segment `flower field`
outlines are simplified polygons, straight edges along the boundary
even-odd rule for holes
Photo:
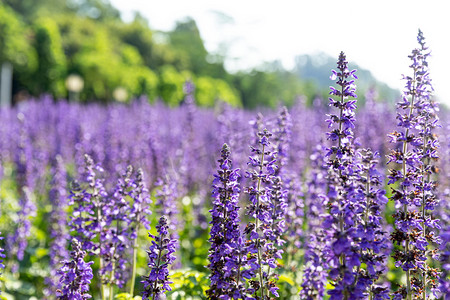
[[[1,110],[0,143],[0,268],[0,298],[9,299],[300,299],[443,299],[450,296],[450,218],[450,147],[450,119],[447,110],[440,111],[432,96],[432,86],[427,61],[429,52],[420,31],[417,48],[410,55],[411,66],[405,66],[405,89],[395,108],[378,98],[375,90],[368,91],[361,106],[356,95],[358,71],[348,69],[346,55],[341,51],[335,70],[330,70],[330,100],[315,99],[310,107],[301,96],[291,108],[280,107],[276,110],[247,111],[220,103],[213,108],[202,108],[195,105],[193,83],[185,83],[182,105],[171,108],[160,102],[150,103],[144,97],[129,104],[81,104],[43,97],[26,101],[10,109]]]

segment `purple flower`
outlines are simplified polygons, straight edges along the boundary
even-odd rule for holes
[[[157,180],[156,185],[158,188],[156,194],[156,200],[157,212],[159,215],[163,215],[167,217],[169,221],[169,229],[171,233],[171,238],[178,241],[178,229],[180,224],[179,215],[179,210],[177,200],[179,196],[178,194],[177,183],[175,180],[168,175],[167,175]]]
[[[60,281],[62,288],[56,292],[57,300],[83,300],[93,298],[88,294],[89,290],[89,285],[93,277],[91,265],[94,263],[92,262],[85,263],[84,259],[86,252],[82,250],[81,244],[76,239],[72,239],[72,251],[70,254],[72,261],[65,261],[59,272],[61,276]]]
[[[441,225],[433,219],[432,213],[437,206],[438,202],[435,179],[438,142],[434,130],[439,126],[437,115],[438,108],[431,95],[433,90],[429,76],[427,59],[430,54],[426,46],[422,32],[419,29],[418,40],[420,47],[413,50],[409,57],[411,61],[412,76],[404,76],[406,83],[402,99],[397,105],[397,116],[400,132],[395,131],[391,135],[393,142],[401,142],[401,147],[393,149],[389,157],[389,162],[396,162],[398,169],[390,171],[390,184],[397,183],[400,187],[393,190],[392,200],[397,201],[399,210],[394,214],[396,227],[390,238],[400,247],[393,254],[396,267],[402,267],[406,274],[406,286],[393,294],[397,296],[406,294],[407,299],[411,299],[413,295],[418,298],[427,298],[427,290],[435,290],[437,286],[438,272],[427,263],[427,256],[437,256],[438,245],[441,241],[435,231]]]
[[[128,199],[132,196],[133,192],[136,188],[136,184],[132,178],[133,172],[133,168],[129,165],[124,174],[118,180],[112,196],[107,199],[102,199],[102,209],[101,213],[103,217],[104,227],[100,235],[100,240],[101,246],[99,250],[100,257],[103,261],[102,267],[99,271],[104,283],[113,284],[122,287],[126,281],[127,271],[126,262],[127,264],[126,252],[130,244],[130,225],[132,222],[130,219],[130,204]]]
[[[69,205],[75,206],[69,225],[72,231],[77,233],[77,238],[82,244],[82,249],[93,254],[101,248],[102,239],[99,239],[99,242],[95,242],[107,224],[106,216],[102,213],[108,202],[105,199],[108,195],[103,185],[103,179],[97,177],[97,173],[102,173],[103,169],[99,165],[95,166],[93,160],[89,155],[85,155],[85,176],[88,186],[84,190],[77,181],[73,182],[70,197]]]
[[[3,258],[5,258],[6,257],[4,253],[4,249],[0,246],[0,275],[2,275],[1,270],[5,268],[5,265],[3,263]],[[1,235],[1,231],[0,233],[0,241],[4,239],[3,238]],[[0,289],[0,293],[1,295],[1,291]]]
[[[146,230],[150,230],[150,223],[148,218],[151,214],[150,207],[151,201],[148,189],[147,189],[144,178],[144,173],[142,169],[138,169],[135,180],[133,181],[127,176],[123,177],[129,182],[128,184],[129,188],[125,188],[128,190],[127,195],[132,198],[132,203],[128,204],[129,210],[129,216],[124,215],[124,220],[127,220],[128,235],[128,239],[132,241],[132,273],[130,294],[133,294],[134,290],[137,259],[138,241],[139,227],[144,226]],[[125,264],[121,264],[123,268]],[[126,208],[127,204],[123,207]]]
[[[221,157],[218,161],[219,165],[218,171],[215,175],[212,187],[213,207],[210,211],[212,218],[211,224],[210,239],[211,246],[208,257],[210,262],[208,266],[211,272],[210,278],[211,282],[210,288],[206,293],[210,299],[241,299],[245,294],[245,283],[241,270],[244,266],[244,262],[245,257],[240,250],[244,246],[242,240],[241,233],[239,227],[239,208],[238,204],[240,192],[238,180],[240,178],[239,169],[232,169],[231,153],[227,144],[224,144],[221,153]]]
[[[331,78],[337,81],[338,89],[331,87],[330,95],[334,95],[337,99],[329,98],[330,105],[338,109],[339,114],[330,114],[328,120],[330,131],[327,138],[332,142],[326,153],[326,162],[328,166],[327,183],[327,191],[324,198],[324,204],[328,209],[329,213],[326,217],[322,227],[326,233],[324,250],[325,258],[328,263],[327,268],[335,289],[329,291],[330,299],[349,299],[350,294],[355,299],[360,299],[361,289],[353,284],[358,276],[357,270],[360,264],[360,257],[357,243],[359,239],[355,234],[357,225],[358,202],[359,186],[357,179],[355,160],[355,148],[353,140],[354,117],[355,101],[348,98],[356,98],[354,81],[350,78],[358,78],[354,75],[355,70],[349,71],[347,67],[348,63],[345,54],[341,52],[337,63],[338,71],[333,70]]]
[[[322,223],[322,229],[317,235],[316,240],[324,244],[314,245],[307,256],[312,259],[305,272],[306,279],[304,283],[305,289],[302,295],[308,299],[320,294],[323,289],[323,279],[318,272],[313,273],[314,269],[312,264],[315,263],[327,269],[329,279],[334,288],[328,292],[331,299],[365,299],[372,291],[372,287],[383,269],[383,253],[381,253],[383,232],[379,226],[379,216],[381,212],[381,205],[385,203],[384,192],[374,188],[380,180],[375,167],[377,163],[371,151],[367,150],[357,151],[353,131],[355,127],[354,111],[356,107],[356,101],[349,98],[356,98],[354,81],[352,78],[356,79],[355,70],[349,72],[345,55],[342,51],[337,62],[338,71],[333,71],[331,78],[336,79],[337,88],[331,87],[330,93],[338,99],[330,98],[330,105],[338,109],[339,114],[329,114],[328,122],[330,131],[327,135],[332,144],[326,149],[325,162],[328,167],[326,174],[326,188],[322,188],[322,195],[323,207],[328,211]],[[361,263],[367,264],[367,271],[362,269]],[[321,253],[315,253],[318,249]]]
[[[276,291],[275,284],[277,276],[275,272],[275,258],[280,258],[283,251],[277,247],[284,242],[281,237],[284,227],[281,216],[284,216],[286,207],[284,198],[285,194],[282,188],[282,183],[279,177],[273,176],[277,168],[276,161],[276,153],[272,149],[273,146],[270,141],[272,135],[268,130],[264,130],[258,133],[258,148],[251,146],[252,155],[248,164],[253,167],[245,174],[253,184],[245,189],[245,193],[249,195],[250,204],[246,209],[246,214],[255,221],[249,221],[244,231],[250,238],[246,243],[247,252],[249,253],[248,262],[250,266],[249,275],[256,278],[256,273],[260,281],[252,280],[248,291],[256,296],[259,292],[261,298],[265,299],[269,297],[269,292]]]
[[[175,245],[175,241],[171,239],[168,231],[169,225],[166,217],[162,216],[159,220],[158,224],[156,227],[158,235],[154,236],[149,233],[149,237],[153,238],[152,243],[147,251],[149,259],[148,267],[150,268],[149,276],[144,276],[143,284],[144,288],[142,296],[143,300],[150,299],[158,299],[159,296],[167,291],[171,290],[169,284],[173,283],[169,281],[169,266],[173,263],[176,258],[173,254],[176,250]]]
[[[325,242],[324,240],[325,236],[321,226],[323,222],[324,204],[325,195],[327,190],[327,184],[326,180],[328,167],[324,162],[326,150],[322,144],[318,144],[314,149],[310,157],[311,161],[311,171],[307,185],[308,189],[306,193],[306,205],[308,212],[307,216],[308,220],[308,232],[306,236],[307,241],[304,244],[306,248],[305,257],[305,266],[303,275],[302,288],[300,292],[300,298],[310,300],[318,299],[323,297],[327,281],[326,262],[323,253]]]
[[[66,190],[67,186],[66,173],[62,157],[60,155],[56,156],[52,170],[53,178],[51,184],[51,188],[49,192],[49,198],[52,209],[49,215],[49,222],[50,226],[49,233],[51,240],[49,247],[50,259],[49,263],[50,271],[50,276],[45,279],[47,287],[44,291],[46,295],[53,295],[59,287],[59,283],[56,277],[60,262],[69,259],[69,254],[67,250],[69,235],[67,231],[67,215],[66,211],[67,201],[67,194]]]
[[[12,261],[22,261],[24,257],[24,253],[28,243],[27,239],[30,234],[32,219],[36,214],[36,206],[33,200],[33,193],[36,183],[36,178],[38,174],[34,168],[32,162],[36,161],[34,154],[35,149],[30,139],[29,124],[22,113],[16,115],[20,125],[19,138],[17,148],[14,153],[14,162],[16,169],[16,179],[19,197],[19,205],[20,209],[17,213],[18,216],[17,227],[13,232],[8,234],[7,242],[6,246],[8,255]],[[18,264],[14,263],[11,270],[15,273],[18,269]]]

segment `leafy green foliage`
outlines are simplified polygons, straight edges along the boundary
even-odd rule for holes
[[[34,47],[38,56],[38,65],[35,73],[33,77],[35,77],[33,89],[35,94],[49,92],[56,97],[65,97],[66,95],[64,80],[67,71],[66,58],[63,51],[60,34],[57,24],[52,18],[40,18],[35,24],[35,28]]]
[[[127,100],[144,95],[151,101],[159,97],[171,106],[179,105],[184,97],[181,87],[186,79],[193,80],[196,87],[196,98],[199,105],[212,107],[219,101],[225,101],[234,106],[242,106],[253,108],[259,106],[277,106],[279,102],[289,105],[293,104],[296,97],[301,94],[312,98],[316,92],[315,87],[304,82],[295,75],[278,67],[276,69],[264,67],[231,75],[224,67],[224,57],[207,51],[196,23],[193,19],[187,18],[178,22],[174,30],[167,32],[156,32],[150,29],[145,18],[137,14],[132,22],[126,24],[120,20],[118,11],[106,1],[98,0],[63,1],[47,0],[28,1],[6,0],[6,5],[0,4],[0,62],[9,61],[14,65],[14,94],[24,89],[35,96],[47,92],[58,98],[68,97],[65,82],[69,74],[79,74],[84,80],[84,87],[79,98],[88,101],[112,101],[114,92],[119,87],[127,92]]]
[[[167,297],[171,299],[181,300],[182,299],[206,299],[206,291],[209,287],[209,283],[208,274],[207,274],[193,270],[177,270],[176,272],[172,273],[170,277],[173,282],[172,287],[172,291],[168,293]]]

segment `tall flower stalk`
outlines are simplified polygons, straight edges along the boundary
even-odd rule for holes
[[[92,261],[87,263],[83,260],[86,255],[86,252],[82,250],[82,245],[78,240],[74,239],[72,241],[72,250],[70,254],[72,261],[65,261],[59,272],[61,276],[60,281],[62,288],[56,292],[57,300],[83,300],[92,298],[92,296],[88,294],[89,290],[89,285],[93,277],[91,265],[94,263]]]
[[[112,300],[114,293],[114,286],[122,287],[125,284],[127,275],[126,268],[127,260],[125,256],[130,243],[130,233],[129,226],[131,222],[129,218],[131,208],[130,207],[129,199],[136,186],[132,177],[133,169],[129,165],[123,175],[119,178],[112,196],[103,206],[102,216],[105,216],[105,228],[100,235],[100,239],[105,242],[103,246],[100,250],[100,257],[104,259],[104,268],[98,271],[103,278],[103,282],[109,286],[109,299]]]
[[[129,227],[131,230],[130,234],[130,238],[133,242],[132,243],[132,271],[130,287],[130,295],[134,296],[134,290],[136,274],[137,262],[138,239],[139,231],[142,225],[146,230],[150,230],[150,224],[148,217],[151,213],[149,208],[151,201],[148,190],[145,184],[143,169],[138,169],[135,181],[135,187],[131,194],[132,201],[129,218]]]
[[[103,248],[107,221],[104,214],[106,203],[105,198],[108,196],[103,185],[103,180],[97,177],[97,172],[102,174],[103,170],[99,165],[95,165],[92,159],[89,155],[85,155],[85,177],[88,184],[88,189],[83,189],[77,182],[73,182],[69,204],[75,207],[69,224],[71,230],[77,233],[77,238],[80,242],[83,250],[89,254],[99,256],[99,272],[104,272],[105,263],[104,256],[101,252]],[[101,292],[102,300],[106,298],[106,285],[102,277],[101,279]]]
[[[323,297],[327,280],[327,275],[325,266],[326,262],[323,255],[322,255],[325,243],[325,237],[324,233],[321,229],[322,218],[324,214],[324,199],[326,198],[327,186],[327,180],[326,180],[328,168],[324,160],[325,159],[326,149],[322,142],[315,147],[311,156],[311,172],[307,183],[306,202],[308,210],[307,219],[308,217],[308,229],[305,246],[305,266],[303,274],[302,288],[300,292],[300,298],[308,300],[321,299]]]
[[[67,187],[66,172],[61,155],[57,155],[54,161],[54,165],[52,168],[52,175],[51,188],[49,192],[49,198],[52,209],[48,217],[50,226],[49,230],[51,241],[49,246],[50,256],[49,266],[50,268],[50,276],[45,280],[47,286],[44,292],[47,295],[53,295],[59,286],[59,283],[56,279],[57,271],[61,261],[67,260],[69,258],[69,254],[67,250],[69,235],[66,228],[67,218],[66,205],[67,207],[67,194],[66,189]]]
[[[167,218],[163,215],[159,220],[158,225],[156,225],[157,232],[156,236],[149,234],[149,237],[153,238],[152,243],[147,251],[149,259],[148,267],[150,268],[150,272],[148,276],[145,276],[143,282],[144,290],[142,296],[143,300],[151,299],[153,300],[160,299],[161,294],[171,290],[169,278],[169,266],[173,263],[176,258],[173,254],[176,251],[175,246],[175,241],[170,238],[168,229],[169,227]]]
[[[244,191],[249,194],[250,204],[246,209],[246,214],[254,220],[249,222],[245,228],[244,233],[249,235],[249,239],[246,243],[247,252],[249,253],[248,263],[250,267],[250,274],[253,278],[257,277],[259,280],[250,280],[250,285],[249,292],[257,296],[259,290],[260,299],[269,299],[269,292],[278,297],[276,282],[277,276],[275,272],[271,273],[271,269],[277,270],[277,259],[280,259],[282,251],[277,249],[276,245],[281,242],[281,237],[277,236],[276,228],[277,226],[273,219],[278,220],[278,210],[281,208],[274,202],[280,199],[275,199],[271,193],[274,182],[274,176],[276,168],[276,153],[272,152],[272,145],[269,140],[272,135],[269,131],[265,130],[258,133],[259,140],[258,144],[258,148],[250,147],[253,155],[249,157],[249,164],[254,169],[247,172],[246,176],[254,183]]]
[[[397,104],[397,120],[401,131],[395,131],[389,135],[391,142],[401,144],[400,149],[394,149],[389,156],[389,162],[395,162],[400,169],[394,168],[390,170],[389,183],[399,185],[391,187],[393,192],[391,199],[396,201],[398,210],[394,216],[396,228],[390,238],[403,249],[396,249],[394,256],[396,267],[400,267],[406,272],[406,287],[402,287],[393,294],[396,299],[406,298],[409,300],[413,298],[426,299],[429,289],[436,297],[439,272],[427,264],[428,256],[438,259],[437,248],[432,249],[432,245],[440,244],[440,240],[435,231],[440,228],[439,223],[431,213],[439,203],[436,194],[436,183],[433,179],[433,175],[436,171],[434,164],[438,157],[436,150],[438,146],[438,142],[433,130],[438,124],[436,113],[437,108],[431,99],[432,88],[429,76],[427,59],[430,54],[427,50],[422,32],[419,30],[418,38],[419,48],[414,49],[409,57],[411,61],[412,76],[404,76],[406,84],[401,103]]]
[[[208,266],[211,272],[210,278],[211,282],[210,289],[207,291],[208,299],[240,299],[245,298],[245,283],[244,278],[245,274],[242,274],[242,263],[244,258],[238,252],[243,245],[241,234],[239,227],[239,208],[238,204],[240,192],[238,180],[240,176],[239,169],[232,169],[232,162],[230,158],[231,153],[227,144],[224,144],[221,153],[221,157],[218,161],[220,167],[214,177],[212,194],[213,198],[213,207],[210,211],[212,216],[211,236],[209,240],[211,245],[208,257],[210,262]]]
[[[5,270],[5,265],[3,263],[3,259],[6,257],[4,253],[4,249],[0,246],[0,276],[3,274],[1,273],[4,268]],[[1,231],[0,234],[0,241],[4,240],[3,239],[2,235],[1,237]],[[1,294],[1,289],[0,291],[0,296]]]
[[[327,121],[332,129],[328,134],[328,139],[333,143],[326,154],[326,162],[328,166],[327,185],[327,192],[324,203],[328,213],[322,225],[326,234],[324,252],[329,263],[328,272],[334,288],[329,291],[331,300],[344,299],[363,299],[367,291],[367,284],[360,275],[361,263],[360,243],[361,237],[356,229],[360,223],[358,213],[361,209],[360,197],[361,191],[360,184],[357,179],[357,172],[355,162],[355,149],[353,131],[355,124],[354,111],[356,107],[356,101],[350,98],[356,98],[354,79],[358,79],[355,74],[356,70],[349,71],[345,54],[341,51],[337,64],[337,71],[333,70],[330,78],[336,81],[338,88],[330,87],[330,94],[337,98],[329,97],[330,105],[338,109],[339,113],[330,115]]]
[[[11,233],[9,233],[6,242],[6,247],[8,251],[9,263],[11,263],[11,271],[15,274],[18,270],[19,266],[18,262],[23,260],[26,248],[28,244],[28,239],[32,225],[32,220],[36,215],[36,205],[34,201],[34,197],[33,190],[35,186],[36,174],[32,169],[33,155],[33,149],[31,140],[27,131],[27,124],[24,115],[21,113],[17,115],[20,126],[18,149],[15,150],[14,157],[14,161],[16,169],[16,179],[19,197],[19,210],[17,213],[17,228]]]
[[[368,149],[360,149],[357,154],[357,163],[356,168],[359,175],[358,181],[361,183],[363,190],[361,194],[360,208],[357,213],[360,221],[356,228],[356,235],[360,236],[359,244],[360,248],[361,262],[365,264],[365,270],[359,267],[358,274],[362,279],[366,286],[369,300],[376,299],[390,299],[387,288],[376,284],[378,280],[386,270],[386,260],[389,250],[387,237],[382,227],[382,219],[381,215],[385,205],[388,201],[385,190],[380,188],[383,178],[381,174],[377,169],[379,154]]]

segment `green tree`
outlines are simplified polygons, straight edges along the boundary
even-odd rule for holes
[[[142,15],[137,14],[132,22],[128,24],[118,23],[114,25],[117,31],[122,42],[135,47],[139,52],[143,59],[144,64],[149,67],[154,68],[160,66],[158,60],[155,54],[155,47],[153,39],[153,32],[148,26],[146,19],[141,16]]]
[[[227,103],[233,106],[242,106],[239,96],[238,92],[229,85],[228,83],[221,79],[217,79],[209,77],[203,76],[204,77],[199,77],[194,80],[196,95],[196,100],[198,105],[203,106],[207,106],[211,107],[215,105],[217,101],[222,101]]]
[[[171,32],[169,34],[170,43],[177,53],[182,59],[183,66],[180,68],[190,70],[196,74],[202,74],[207,64],[206,59],[208,53],[205,47],[198,28],[195,21],[190,18],[188,18],[181,22],[177,22],[176,28]]]
[[[34,33],[35,31],[34,45],[38,58],[38,64],[37,69],[34,75],[33,90],[34,94],[40,94],[45,92],[49,92],[57,97],[66,97],[65,80],[67,73],[66,57],[65,56],[62,47],[61,39],[58,27],[55,21],[50,18],[40,18],[35,24]]]
[[[13,92],[17,91],[29,86],[32,79],[32,75],[36,67],[36,54],[31,44],[31,33],[24,22],[21,21],[19,16],[14,11],[4,4],[0,3],[0,64],[7,62],[11,63],[13,66],[13,83],[14,81]]]
[[[184,94],[183,90],[183,86],[186,80],[192,78],[192,75],[187,71],[179,73],[173,66],[169,65],[164,65],[160,70],[159,78],[158,93],[168,105],[172,106],[176,106],[183,100]]]
[[[120,84],[126,89],[131,97],[137,97],[145,94],[151,100],[155,99],[158,95],[158,84],[159,80],[157,74],[143,64],[143,60],[138,51],[135,47],[128,45],[122,45],[121,58],[122,56],[122,79]]]

